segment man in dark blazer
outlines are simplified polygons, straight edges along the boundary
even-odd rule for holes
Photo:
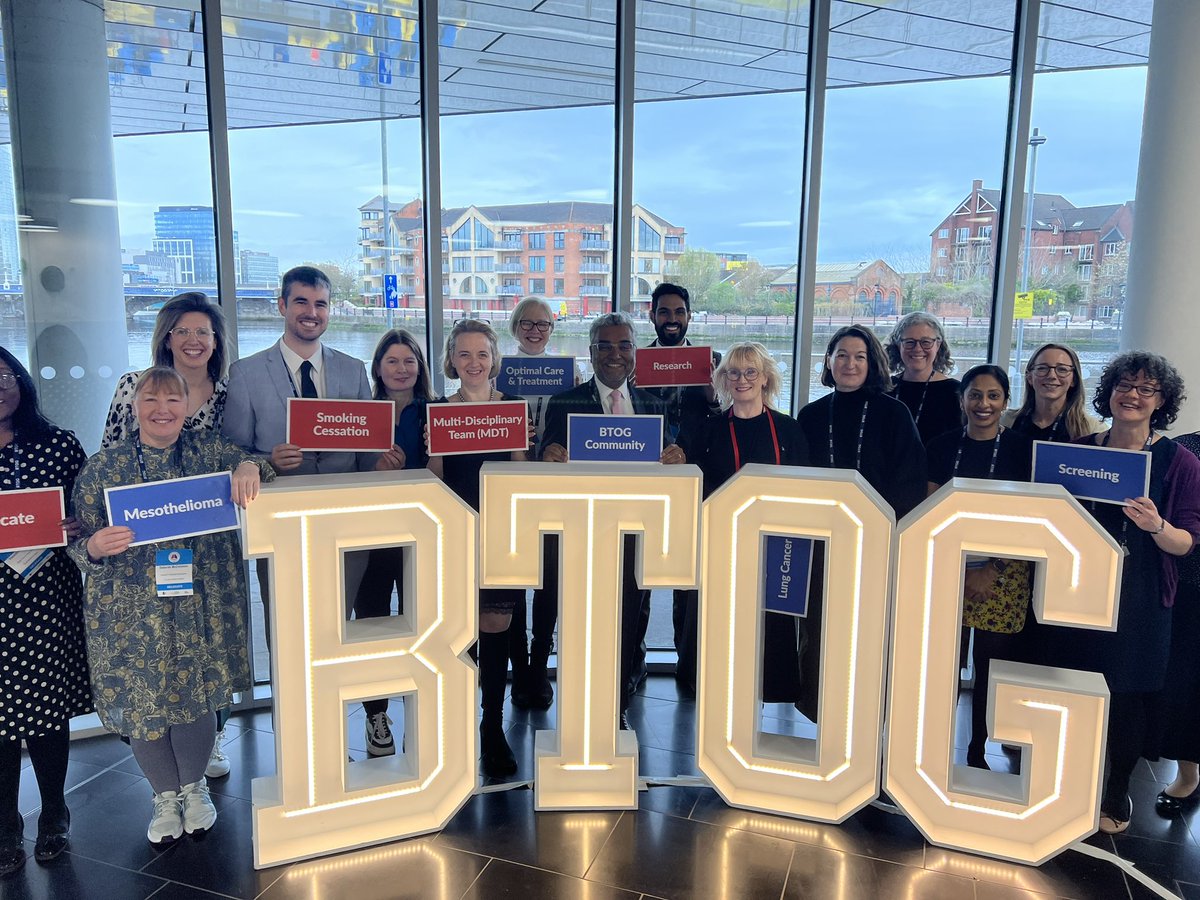
[[[641,415],[665,415],[665,407],[659,399],[629,384],[634,369],[636,348],[632,320],[625,313],[611,313],[593,320],[589,334],[590,357],[594,373],[593,378],[571,390],[553,396],[547,405],[545,431],[538,455],[544,462],[568,462],[567,437],[568,416],[572,414]],[[638,630],[643,610],[649,602],[650,591],[639,588],[634,569],[636,554],[636,536],[626,534],[622,554],[622,588],[620,686],[620,716],[622,728],[628,728],[626,714],[635,686],[632,679]],[[667,464],[685,463],[683,451],[672,442],[663,449],[659,462]]]

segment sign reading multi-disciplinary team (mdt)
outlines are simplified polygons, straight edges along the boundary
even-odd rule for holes
[[[1149,492],[1151,454],[1147,452],[1093,446],[1035,441],[1033,453],[1033,482],[1060,484],[1076,498],[1123,505],[1126,499],[1147,496]]]
[[[62,487],[52,487],[6,491],[0,492],[0,552],[15,551],[39,548],[64,546],[67,542],[61,523],[65,517],[64,496]]]
[[[105,501],[110,525],[130,527],[135,535],[131,546],[165,541],[239,528],[237,506],[231,501],[232,485],[229,471],[210,474],[184,477],[105,489]]]
[[[430,456],[436,456],[483,452],[526,451],[529,445],[528,422],[528,404],[523,400],[513,401],[462,403],[450,402],[427,405],[428,447]]]
[[[634,415],[570,414],[568,418],[568,456],[570,461],[639,462],[658,462],[661,456],[663,445],[663,417],[659,415]]]
[[[801,617],[807,617],[808,600],[814,543],[812,539],[780,534],[763,534],[763,598],[765,611],[786,614]]]
[[[496,380],[496,389],[502,393],[517,396],[551,396],[570,389],[574,386],[575,358],[570,356],[542,356],[536,357],[504,356],[500,362],[500,370]]]
[[[291,397],[287,402],[287,441],[306,451],[352,452],[385,451],[393,447],[395,407],[392,401],[315,399]]]
[[[712,348],[697,346],[679,346],[675,347],[649,347],[638,349],[635,362],[635,378],[637,387],[709,385],[712,377]]]

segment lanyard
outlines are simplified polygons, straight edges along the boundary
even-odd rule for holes
[[[834,400],[836,396],[836,391],[830,397],[828,428],[828,451],[830,467],[836,468],[834,442]],[[854,468],[859,471],[861,467],[861,455],[869,404],[869,400],[864,402],[858,434]]]
[[[1129,519],[1122,514],[1120,544],[1124,555],[1128,556],[1130,552],[1128,546],[1128,531]],[[1149,452],[1154,436],[1154,431],[1151,427],[1142,449]],[[1111,434],[1111,428],[1104,436],[1101,441],[1101,446],[1108,447]],[[1094,514],[1096,510],[1096,502],[1092,501],[1091,506]]]
[[[21,471],[20,452],[17,433],[14,428],[12,443],[10,444],[12,452],[12,474],[14,490],[20,490],[22,486],[21,475]]]
[[[1003,428],[998,426],[997,434],[993,440],[993,445],[991,457],[986,479],[992,479],[994,476],[1000,443],[1000,439]],[[958,447],[952,472],[952,477],[957,476],[961,460],[968,437],[967,429],[964,428]]]
[[[735,472],[741,469],[740,450],[733,420],[734,416],[731,408],[728,416],[729,420],[728,424],[731,438],[734,460]],[[767,416],[773,444],[776,465],[781,465],[781,450],[773,418],[764,406],[763,414]]]
[[[144,455],[141,443],[140,437],[135,437],[134,444],[135,453],[142,482],[144,483],[150,480],[147,472]],[[179,477],[187,477],[183,465],[181,445],[178,438],[172,448],[172,461],[178,469],[180,474]]]
[[[920,418],[922,413],[928,390],[929,384],[937,370],[932,370],[924,383],[917,409],[914,418],[914,424],[919,424]]]

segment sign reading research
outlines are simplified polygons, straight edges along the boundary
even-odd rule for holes
[[[708,347],[687,345],[676,347],[650,347],[639,350],[636,359],[635,377],[638,387],[707,385],[711,383],[712,370],[712,350]]]
[[[230,472],[222,472],[105,489],[105,499],[110,525],[130,527],[134,534],[133,546],[235,529],[239,527],[237,508],[231,499],[232,491]]]
[[[1126,499],[1149,495],[1150,452],[1091,446],[1035,441],[1033,455],[1033,482],[1061,485],[1076,498],[1123,505]]]
[[[532,357],[506,356],[501,359],[500,371],[496,379],[496,389],[502,393],[517,396],[549,396],[563,392],[574,386],[575,361],[572,356],[548,356]]]
[[[655,415],[639,415],[621,416],[594,414],[570,414],[568,418],[568,456],[570,461],[607,462],[658,462],[662,454],[663,417]]]
[[[764,607],[766,611],[806,617],[807,613],[813,550],[813,540],[787,535],[763,534],[763,559]]]

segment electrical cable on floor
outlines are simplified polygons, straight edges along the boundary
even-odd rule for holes
[[[1127,875],[1131,876],[1148,889],[1166,900],[1181,900],[1177,895],[1138,869],[1135,864],[1118,856],[1112,852],[1106,851],[1078,840],[1067,848],[1097,859],[1104,860],[1124,871]]]

